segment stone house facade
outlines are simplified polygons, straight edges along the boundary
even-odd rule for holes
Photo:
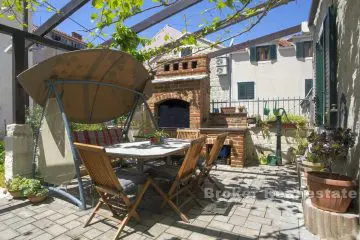
[[[338,127],[350,128],[357,134],[356,145],[351,151],[345,168],[338,170],[349,176],[356,177],[359,173],[360,137],[360,52],[359,48],[360,44],[360,12],[359,14],[360,5],[360,1],[332,0],[322,0],[320,1],[313,1],[312,8],[309,19],[309,25],[312,31],[313,36],[314,58],[313,66],[314,70],[315,87],[313,108],[315,109],[313,114],[314,124],[320,128],[327,127],[333,128]]]

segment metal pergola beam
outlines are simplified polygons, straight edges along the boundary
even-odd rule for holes
[[[34,31],[34,34],[41,36],[43,36],[50,32],[52,30],[58,25],[75,12],[87,3],[90,0],[71,0],[56,13]]]
[[[301,32],[301,24],[295,26],[278,31],[258,38],[241,43],[234,45],[231,47],[226,48],[215,51],[208,54],[208,58],[212,58],[220,56],[243,49],[253,46],[269,42],[278,39],[282,37],[288,36],[296,33]]]
[[[137,33],[141,32],[148,28],[149,28],[170,17],[194,5],[202,1],[203,0],[179,0],[170,6],[147,18],[131,27],[132,30]],[[113,39],[110,39],[106,41],[101,45],[109,45],[112,43]]]
[[[49,47],[58,48],[70,51],[78,50],[78,48],[73,47],[63,43],[46,38],[18,29],[11,27],[6,25],[0,24],[0,33],[2,33],[8,35],[14,35],[21,36],[29,40]]]

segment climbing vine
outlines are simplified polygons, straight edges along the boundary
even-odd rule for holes
[[[219,35],[214,43],[208,47],[213,47],[234,37],[239,36],[251,30],[273,7],[284,4],[295,0],[268,0],[264,1],[256,0],[206,0],[208,8],[198,13],[197,20],[201,19],[201,23],[198,26],[199,30],[193,33],[185,34],[180,39],[172,40],[169,36],[165,36],[166,44],[160,47],[150,49],[145,47],[151,44],[151,40],[147,39],[141,37],[128,26],[124,22],[134,16],[156,8],[160,8],[168,7],[180,1],[181,0],[152,0],[152,6],[144,8],[144,0],[92,0],[91,3],[94,10],[89,16],[89,20],[95,23],[95,27],[84,30],[89,33],[89,38],[94,39],[98,37],[104,38],[107,35],[102,32],[105,28],[115,24],[115,31],[111,34],[112,39],[111,44],[106,46],[102,45],[96,45],[92,39],[88,41],[88,48],[101,47],[109,47],[122,50],[129,53],[142,62],[150,59],[155,56],[164,54],[179,48],[183,45],[197,45],[197,40],[217,31],[221,29],[225,29],[226,34]],[[52,11],[61,13],[60,9],[56,9],[46,0],[3,0],[1,5],[0,18],[6,18],[10,20],[19,20],[20,13],[26,8],[30,11],[35,11],[40,7],[46,7],[48,11]],[[226,28],[239,18],[248,19],[248,25],[236,33],[232,33]],[[187,30],[187,26],[190,22],[184,13],[184,34]],[[197,51],[203,51],[204,49]]]

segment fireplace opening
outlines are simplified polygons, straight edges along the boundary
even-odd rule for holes
[[[190,126],[190,118],[189,103],[183,100],[171,99],[172,100],[167,100],[159,104],[158,109],[158,123],[159,127],[182,128],[189,128]]]
[[[216,164],[221,164],[228,165],[230,164],[231,146],[229,145],[224,145],[220,151],[217,159],[216,160]],[[207,153],[209,154],[213,146],[213,144],[207,144],[206,147]]]

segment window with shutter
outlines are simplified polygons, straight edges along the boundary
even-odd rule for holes
[[[321,42],[316,44],[316,56],[315,54],[316,66],[315,72],[316,76],[315,91],[315,117],[316,125],[321,127],[324,123],[325,104],[324,77],[324,51],[322,45],[322,40]],[[323,36],[320,38],[323,39]]]
[[[250,61],[253,62],[257,62],[256,49],[256,47],[251,47],[250,50]]]
[[[277,46],[275,45],[271,45],[270,48],[270,59],[272,60],[276,60],[277,58]]]
[[[337,45],[336,22],[336,10],[334,6],[328,8],[328,13],[325,19],[324,24],[324,59],[325,69],[324,73],[325,77],[325,89],[326,99],[325,110],[326,114],[325,119],[325,125],[334,128],[337,124],[337,83],[336,75],[337,67]]]
[[[238,84],[238,98],[239,100],[244,99],[254,99],[255,95],[254,92],[254,82],[241,82],[239,83]]]
[[[296,54],[297,58],[304,58],[304,42],[297,42],[296,45]]]

